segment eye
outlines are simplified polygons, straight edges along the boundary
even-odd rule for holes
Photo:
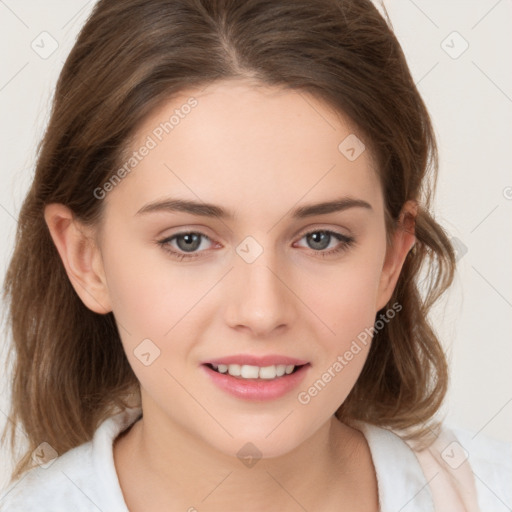
[[[198,257],[201,254],[195,254],[202,245],[202,240],[205,239],[211,241],[208,236],[200,232],[181,232],[157,242],[159,245],[173,256],[181,260],[184,259],[190,259]],[[177,247],[178,250],[175,250],[171,247]],[[174,241],[176,245],[172,246]]]
[[[307,242],[310,248],[314,250],[319,256],[324,257],[334,255],[346,250],[355,243],[355,239],[353,238],[331,230],[315,230],[304,234],[301,239],[306,239]],[[327,251],[326,250],[332,243],[334,242],[334,247]]]

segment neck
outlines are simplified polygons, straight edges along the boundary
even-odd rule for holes
[[[149,410],[149,415],[144,407],[144,417],[133,425],[129,432],[118,440],[114,446],[114,455],[123,492],[130,510],[136,510],[151,501],[176,510],[199,510],[204,507],[213,510],[229,510],[235,502],[240,504],[240,509],[248,512],[266,510],[320,510],[329,508],[328,504],[338,497],[338,493],[346,498],[361,488],[361,476],[354,468],[360,456],[362,434],[341,423],[334,416],[304,442],[288,453],[277,457],[245,460],[220,452],[203,440],[199,439],[181,426],[174,423],[166,416]],[[124,468],[132,468],[131,477]]]

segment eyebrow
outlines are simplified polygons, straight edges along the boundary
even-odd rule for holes
[[[136,215],[140,215],[155,212],[183,212],[198,216],[211,217],[234,220],[234,214],[217,205],[189,200],[173,198],[166,198],[166,199],[148,203],[138,210]],[[342,197],[330,201],[313,204],[307,204],[293,209],[290,214],[292,218],[297,219],[343,211],[352,208],[361,208],[372,210],[372,206],[367,202],[363,200],[350,197]]]

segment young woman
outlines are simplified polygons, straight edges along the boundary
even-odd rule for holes
[[[455,265],[453,248],[429,210],[437,166],[436,145],[430,120],[394,34],[370,0],[125,0],[100,0],[79,36],[58,81],[51,118],[40,150],[35,177],[20,214],[16,248],[4,283],[14,341],[11,442],[14,447],[16,424],[24,427],[30,444],[0,502],[0,511],[167,511],[268,510],[363,511],[500,510],[512,503],[507,486],[512,475],[510,448],[445,428],[437,415],[448,385],[444,352],[426,316],[431,306],[451,284]]]

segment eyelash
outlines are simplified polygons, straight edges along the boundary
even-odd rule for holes
[[[338,254],[348,250],[355,243],[355,239],[353,238],[331,230],[316,229],[305,233],[299,238],[301,239],[315,233],[325,233],[330,235],[339,240],[340,244],[335,249],[316,251],[311,249],[314,253],[323,258]],[[206,239],[211,241],[211,238],[201,232],[193,231],[184,231],[173,235],[157,242],[163,249],[173,257],[181,261],[194,259],[201,256],[201,252],[187,254],[178,252],[169,248],[169,243],[176,238],[186,235],[195,234]]]

